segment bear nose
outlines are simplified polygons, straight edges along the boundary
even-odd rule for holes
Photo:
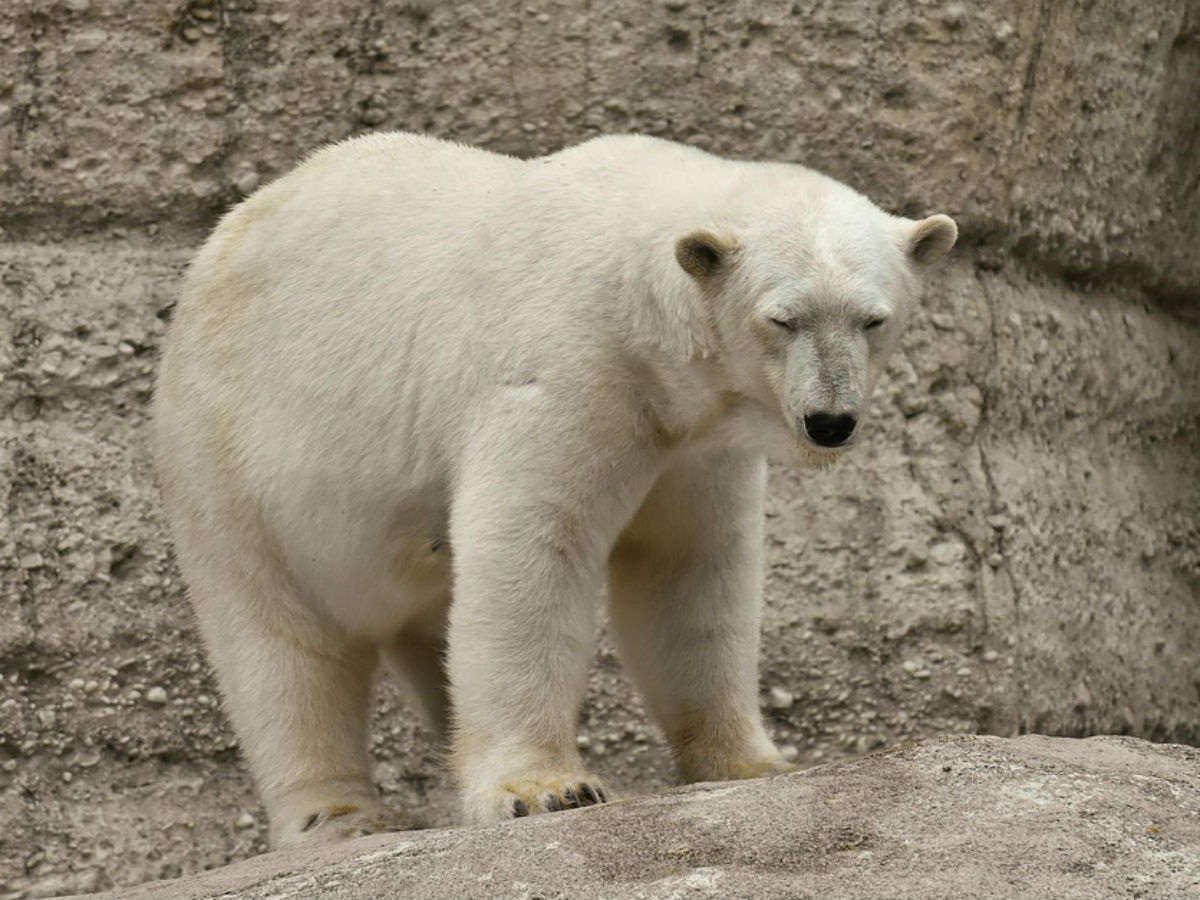
[[[850,415],[840,414],[816,413],[804,417],[804,425],[806,433],[818,445],[826,447],[836,447],[845,443],[851,436],[856,425],[856,419]]]

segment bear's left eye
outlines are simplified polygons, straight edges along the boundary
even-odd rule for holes
[[[794,322],[775,318],[771,318],[770,322],[777,327],[789,332],[795,331],[796,327]]]
[[[869,331],[878,329],[884,325],[887,320],[883,318],[875,318],[866,322],[864,326],[865,330]]]

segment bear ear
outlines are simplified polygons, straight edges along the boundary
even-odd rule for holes
[[[955,244],[958,234],[957,224],[949,216],[937,214],[916,222],[908,237],[907,253],[917,264],[926,265],[940,260]]]
[[[710,279],[727,267],[739,245],[735,237],[727,235],[719,235],[707,230],[696,230],[682,237],[676,242],[675,255],[677,261],[684,271],[698,280],[703,281]]]

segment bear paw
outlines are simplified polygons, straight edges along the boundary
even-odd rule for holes
[[[330,844],[375,833],[411,830],[422,827],[418,821],[404,814],[381,805],[363,806],[351,802],[321,806],[289,822],[274,841],[277,848]]]
[[[542,813],[581,808],[608,802],[609,794],[598,779],[588,774],[547,774],[527,775],[501,782],[488,790],[477,793],[472,809],[467,809],[467,818],[474,823],[494,822]]]
[[[766,759],[736,765],[732,768],[730,780],[756,778],[789,773],[800,771],[800,767],[780,759]]]
[[[800,767],[787,762],[780,757],[755,758],[736,760],[723,759],[715,761],[693,758],[678,760],[681,783],[716,782],[758,778],[791,773],[800,771]]]

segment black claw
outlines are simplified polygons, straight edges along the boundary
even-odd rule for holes
[[[608,803],[608,798],[606,794],[603,789],[598,787],[594,788],[600,803]]]
[[[578,796],[572,788],[568,787],[563,789],[563,795],[566,808],[580,808],[580,800]]]
[[[309,816],[302,827],[301,832],[307,832],[317,825],[321,817],[319,813],[314,813]]]
[[[544,804],[547,810],[552,812],[557,811],[561,811],[563,808],[560,798],[554,794],[550,794],[544,802]]]
[[[582,784],[580,791],[585,805],[591,805],[601,802],[598,794],[594,788],[588,784]]]
[[[512,810],[513,810],[513,817],[524,817],[529,815],[529,811],[527,806],[524,801],[518,799],[514,801]]]

